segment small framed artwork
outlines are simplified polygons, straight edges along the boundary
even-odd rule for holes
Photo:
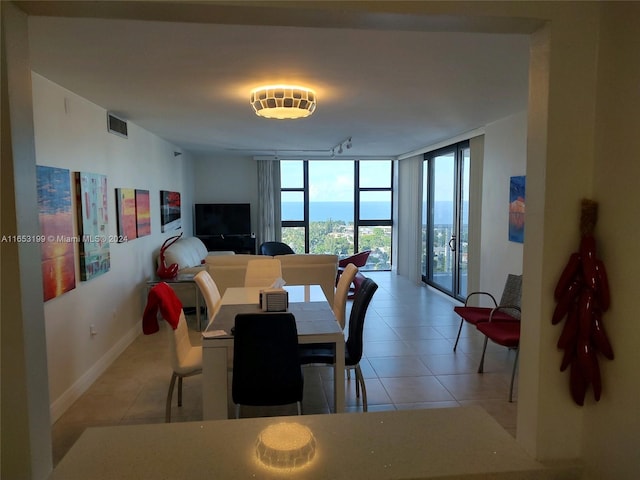
[[[151,231],[150,199],[149,190],[141,190],[135,189],[136,215],[136,222],[137,236],[140,237],[150,235]]]
[[[108,228],[107,175],[80,172],[76,172],[76,184],[77,206],[80,259],[80,275],[82,281],[87,281],[109,271],[110,267],[110,250]]]
[[[136,211],[136,205],[135,190],[132,188],[115,188],[116,194],[117,222],[118,232],[118,239],[123,242],[137,238]]]
[[[520,243],[524,243],[525,215],[525,176],[512,176],[510,180],[509,209],[509,240],[515,242]]]
[[[180,194],[179,192],[165,191],[160,191],[161,223],[161,232],[177,230],[181,227],[181,207]]]

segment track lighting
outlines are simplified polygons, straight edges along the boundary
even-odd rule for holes
[[[340,142],[330,149],[331,157],[332,158],[334,158],[337,150],[337,154],[341,154],[343,153],[345,148],[349,150],[352,146],[352,137],[348,137],[347,139]]]

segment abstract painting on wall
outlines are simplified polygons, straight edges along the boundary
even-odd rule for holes
[[[37,196],[41,237],[43,290],[44,301],[49,300],[75,288],[76,284],[75,273],[75,247],[73,226],[72,192],[71,188],[70,171],[66,169],[42,166],[37,166]]]
[[[115,188],[116,196],[117,222],[118,232],[118,239],[121,241],[127,241],[137,238],[136,200],[134,188]]]
[[[525,217],[525,176],[515,176],[510,178],[509,215],[509,240],[514,242],[523,243],[524,241]]]
[[[150,235],[151,231],[150,199],[149,190],[135,190],[136,214],[136,220],[137,236],[140,237]]]
[[[108,225],[107,179],[105,175],[80,172],[76,172],[76,187],[78,218],[78,224],[80,259],[80,272],[81,280],[86,281],[109,271],[110,267],[110,258]]]
[[[161,221],[161,232],[165,232],[175,230],[181,228],[181,211],[180,194],[179,192],[165,191],[160,191]]]

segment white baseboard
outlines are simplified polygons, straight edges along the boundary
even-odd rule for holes
[[[88,370],[68,389],[59,397],[50,404],[50,415],[52,424],[62,416],[66,411],[97,379],[115,360],[141,333],[140,325],[137,325],[132,328]]]

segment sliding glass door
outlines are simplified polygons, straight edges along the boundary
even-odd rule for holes
[[[424,252],[422,265],[423,281],[454,297],[461,299],[467,295],[468,226],[469,172],[469,146],[468,141],[425,154],[424,165],[423,204],[423,229]]]

